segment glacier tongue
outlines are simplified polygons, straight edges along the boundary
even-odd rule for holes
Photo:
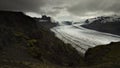
[[[62,40],[66,43],[72,44],[72,46],[78,50],[81,55],[84,55],[88,48],[91,48],[97,46],[97,45],[108,44],[111,42],[116,42],[120,41],[120,36],[107,33],[100,32],[88,29],[81,27],[78,25],[71,25],[67,26],[69,25],[63,25],[65,26],[60,26],[52,28],[51,30],[55,33],[58,38]]]

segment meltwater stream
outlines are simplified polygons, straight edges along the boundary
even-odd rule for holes
[[[97,45],[108,44],[111,42],[116,42],[120,41],[120,36],[107,33],[100,32],[84,28],[79,25],[65,25],[61,26],[55,27],[51,29],[56,35],[58,38],[62,40],[66,43],[72,44],[73,47],[76,48],[77,51],[82,55],[84,55],[88,48],[91,48],[97,46]]]

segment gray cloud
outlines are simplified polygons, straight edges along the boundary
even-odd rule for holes
[[[67,8],[70,13],[77,15],[84,15],[89,12],[95,12],[102,11],[103,13],[106,12],[113,12],[117,13],[120,12],[120,6],[119,8],[120,4],[120,0],[86,0],[82,1],[82,0],[78,3],[80,4],[77,4],[68,8]]]
[[[55,15],[59,13],[64,7],[65,6],[69,4],[67,3],[72,1],[73,0],[67,1],[69,0],[0,0],[0,10],[13,10],[17,11],[30,12],[38,13],[43,14]]]
[[[41,7],[46,3],[42,0],[0,0],[0,10],[14,10],[28,12],[39,12],[40,8]]]
[[[83,15],[87,15],[88,14],[86,13],[93,12],[94,15],[94,12],[102,11],[102,13],[112,12],[119,13],[120,11],[120,0],[0,0],[0,10],[16,10],[26,12],[32,12],[42,14],[46,14],[54,16],[62,12],[64,13],[64,11],[62,10],[66,9],[65,11],[69,12],[67,13],[73,14],[79,16]],[[64,17],[64,14],[63,15]]]

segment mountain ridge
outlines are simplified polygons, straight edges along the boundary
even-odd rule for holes
[[[85,21],[87,23],[83,25],[82,26],[82,27],[90,29],[99,31],[113,34],[120,35],[120,31],[119,33],[120,27],[120,17],[116,15],[114,16],[103,16],[95,18],[89,19]]]

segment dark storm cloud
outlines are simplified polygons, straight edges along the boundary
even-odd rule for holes
[[[61,0],[0,0],[0,10],[12,10],[19,11],[28,12],[32,12],[41,14],[45,14],[54,15],[60,12],[60,9],[61,5],[64,1],[65,0],[59,1]]]
[[[117,13],[120,12],[120,0],[79,0],[81,1],[77,4],[68,8],[67,8],[69,12],[70,12],[76,15],[83,15],[90,12],[96,12],[100,11],[105,12],[113,12]]]
[[[86,13],[93,12],[93,13],[96,12],[100,11],[105,12],[112,12],[119,13],[120,11],[120,0],[0,0],[0,10],[16,10],[26,12],[32,12],[42,14],[46,14],[55,16],[56,15],[60,13],[61,12],[63,12],[64,14],[64,9],[66,9],[65,12],[66,12],[76,15],[85,15]]]
[[[15,10],[19,11],[32,12],[32,11],[35,12],[39,12],[40,8],[41,7],[46,3],[42,0],[0,0],[0,10]]]

